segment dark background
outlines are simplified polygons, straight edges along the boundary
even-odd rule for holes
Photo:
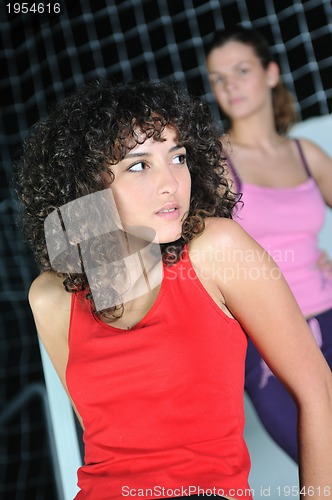
[[[322,0],[126,0],[65,0],[41,2],[25,2],[30,6],[42,4],[48,12],[15,14],[13,9],[23,3],[2,0],[0,7],[0,102],[1,106],[0,125],[0,279],[0,498],[14,500],[30,499],[51,500],[56,498],[43,405],[43,376],[35,329],[27,299],[29,285],[38,272],[33,259],[16,226],[17,209],[12,193],[11,180],[12,164],[19,154],[22,141],[36,121],[45,114],[52,102],[83,82],[106,75],[121,81],[134,78],[175,79],[182,81],[191,94],[204,97],[210,104],[216,119],[220,117],[211,93],[204,66],[204,47],[215,29],[237,23],[257,28],[267,37],[280,64],[285,82],[295,96],[299,118],[304,119],[330,113],[332,106],[331,47],[332,13],[330,1]]]

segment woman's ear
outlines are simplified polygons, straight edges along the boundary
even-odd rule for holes
[[[280,76],[280,70],[278,64],[275,62],[270,62],[267,67],[267,72],[268,84],[269,84],[271,88],[273,88],[278,84]]]
[[[114,175],[113,170],[112,172],[110,168],[106,169],[100,172],[100,174],[99,174],[104,185],[104,188],[109,188],[114,179]]]

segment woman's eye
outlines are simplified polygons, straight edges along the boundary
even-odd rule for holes
[[[212,85],[216,85],[224,83],[224,77],[220,75],[216,76],[212,78],[211,79],[211,83]]]
[[[238,71],[239,74],[242,75],[248,73],[248,68],[240,68]]]
[[[185,164],[186,162],[186,155],[184,154],[180,154],[182,155],[178,155],[173,158],[173,163],[178,164]]]
[[[128,171],[133,172],[139,172],[143,171],[146,167],[146,164],[143,162],[139,162],[132,165],[128,168]]]

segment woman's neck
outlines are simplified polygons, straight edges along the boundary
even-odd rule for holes
[[[275,126],[273,117],[254,114],[254,115],[239,119],[234,120],[229,131],[230,135],[230,142],[242,146],[252,148],[258,147],[265,148],[269,148],[279,144],[282,138],[277,132]]]
[[[244,134],[232,129],[228,132],[230,133],[229,141],[232,146],[236,146],[247,149],[254,150],[261,150],[262,152],[266,152],[273,151],[282,144],[285,142],[285,138],[281,136],[275,131],[269,134],[265,132],[261,134],[257,133],[248,134]]]

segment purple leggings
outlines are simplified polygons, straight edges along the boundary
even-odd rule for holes
[[[246,361],[245,384],[245,388],[263,425],[274,441],[296,462],[298,462],[297,443],[297,411],[295,403],[284,387],[272,373],[264,362],[250,339],[249,340]],[[307,320],[307,321],[320,348],[331,369],[332,369],[332,309]]]

